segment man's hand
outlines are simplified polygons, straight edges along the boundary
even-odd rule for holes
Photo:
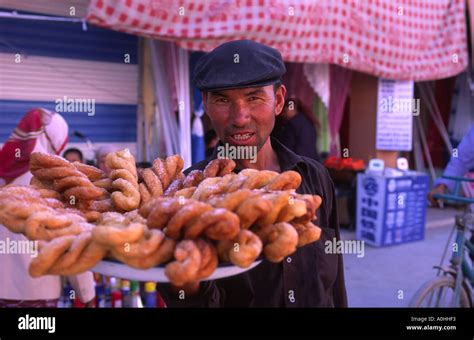
[[[428,198],[432,205],[437,205],[438,201],[438,200],[433,197],[436,194],[445,194],[447,190],[447,188],[445,184],[439,184],[439,185],[435,187],[429,192],[428,197]]]

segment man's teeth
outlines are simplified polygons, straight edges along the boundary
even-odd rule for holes
[[[245,140],[250,138],[251,136],[251,134],[249,133],[245,134],[234,134],[233,137],[234,139],[239,140]]]

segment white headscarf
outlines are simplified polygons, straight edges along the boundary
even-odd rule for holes
[[[37,142],[33,151],[34,152],[44,152],[44,153],[60,155],[68,141],[68,124],[60,114],[46,110],[47,109],[41,109],[44,113],[43,117],[44,129],[44,133],[38,136]]]

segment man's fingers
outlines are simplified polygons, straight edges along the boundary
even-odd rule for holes
[[[428,198],[430,202],[433,206],[437,206],[441,208],[444,208],[444,204],[442,200],[436,198],[433,196],[437,194],[441,195],[445,193],[445,187],[441,186],[438,186],[431,190],[428,195]]]
[[[434,191],[432,191],[428,193],[428,198],[430,202],[432,205],[436,205],[437,201],[433,196],[434,195]]]

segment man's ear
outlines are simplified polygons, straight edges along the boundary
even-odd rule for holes
[[[275,108],[276,116],[278,116],[283,110],[285,102],[286,88],[283,84],[277,89],[275,96],[276,98],[276,104]]]

